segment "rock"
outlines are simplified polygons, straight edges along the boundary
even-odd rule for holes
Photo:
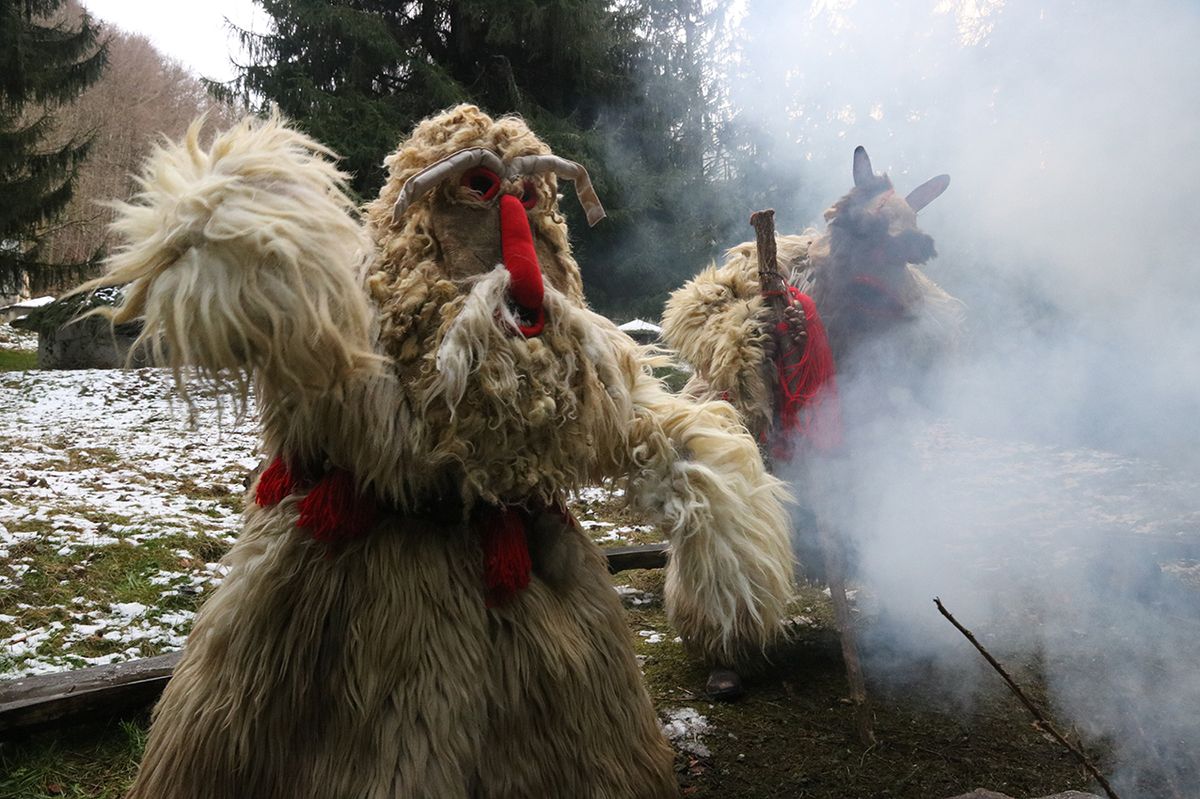
[[[970,793],[962,793],[948,799],[1015,799],[1006,793],[997,793],[984,788],[977,788]],[[1048,797],[1040,797],[1037,799],[1103,799],[1092,793],[1085,793],[1081,791],[1067,791],[1062,793],[1057,793]]]

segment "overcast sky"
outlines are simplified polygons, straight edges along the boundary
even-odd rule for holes
[[[237,50],[236,40],[226,27],[226,18],[240,27],[262,31],[265,27],[265,16],[251,0],[83,0],[83,4],[93,16],[126,30],[146,35],[162,53],[180,61],[197,75],[226,81],[234,75],[230,60]]]

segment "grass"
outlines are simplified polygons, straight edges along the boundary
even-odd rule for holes
[[[147,722],[142,718],[133,720],[118,720],[82,725],[73,725],[61,731],[37,733],[24,741],[0,741],[0,799],[50,799],[54,797],[72,799],[119,799],[131,784],[144,747]]]
[[[12,622],[0,621],[0,641],[10,639],[18,630],[43,628],[56,622],[62,625],[38,645],[35,655],[66,655],[67,661],[84,666],[82,658],[95,657],[125,650],[129,645],[138,647],[138,656],[146,657],[162,653],[162,646],[147,639],[134,642],[108,639],[99,634],[69,639],[75,625],[93,623],[104,617],[109,606],[116,603],[138,603],[149,607],[148,622],[163,613],[195,610],[201,598],[198,590],[179,590],[151,579],[165,572],[192,572],[220,559],[228,546],[224,541],[204,535],[166,534],[134,541],[129,538],[144,531],[128,527],[128,518],[80,509],[79,515],[98,525],[97,533],[121,538],[116,544],[79,545],[64,552],[58,543],[45,537],[53,530],[51,521],[23,520],[8,524],[11,533],[39,533],[10,546],[7,562],[0,565],[0,576],[13,573],[13,566],[28,567],[19,581],[0,593],[0,615],[14,617]],[[0,673],[20,667],[20,661],[0,648]]]
[[[1086,790],[1089,782],[1068,754],[1031,726],[1029,718],[1009,695],[997,691],[964,710],[942,698],[931,674],[914,674],[908,685],[869,685],[878,744],[866,750],[858,742],[829,598],[812,586],[805,586],[794,610],[814,623],[794,628],[790,641],[772,651],[758,670],[743,674],[747,696],[736,703],[711,703],[700,693],[708,673],[669,635],[656,645],[640,637],[634,645],[643,659],[646,683],[658,707],[692,706],[708,718],[713,732],[704,739],[711,757],[680,756],[677,770],[685,796],[700,799],[754,799],[808,797],[814,799],[887,798],[935,799],[966,793],[981,786],[1017,796],[1042,796],[1070,789]],[[670,629],[660,605],[629,611],[634,628]],[[663,579],[660,573],[630,572],[627,581],[649,591]]]
[[[0,348],[0,371],[29,371],[37,368],[37,351],[23,350],[13,350]]]

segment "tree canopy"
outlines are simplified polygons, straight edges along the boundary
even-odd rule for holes
[[[98,78],[105,65],[106,47],[98,40],[100,29],[85,13],[76,24],[69,24],[61,13],[64,0],[0,0],[0,291],[17,291],[27,283],[35,284],[56,266],[43,261],[40,245],[49,225],[71,199],[76,172],[90,145],[87,137],[73,138],[63,143],[52,143],[55,108],[75,97]]]

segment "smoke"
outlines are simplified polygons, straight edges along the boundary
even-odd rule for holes
[[[852,147],[862,143],[902,193],[942,171],[952,175],[951,188],[920,215],[922,228],[936,238],[939,256],[925,271],[969,306],[971,333],[964,355],[911,394],[902,354],[877,360],[865,376],[840,386],[856,429],[848,458],[793,475],[825,520],[852,539],[857,572],[875,619],[864,645],[873,676],[904,681],[935,667],[961,678],[979,675],[966,644],[937,614],[930,600],[936,594],[996,652],[1039,664],[1056,712],[1092,740],[1110,745],[1119,768],[1115,784],[1129,796],[1168,795],[1169,784],[1189,795],[1200,782],[1200,669],[1200,567],[1200,367],[1200,234],[1194,193],[1199,182],[1200,6],[1163,0],[1134,4],[960,0],[920,3],[819,0],[810,4],[749,2],[741,9],[739,57],[730,71],[732,104],[805,165],[805,197],[824,196],[798,219],[778,219],[782,232],[797,232],[849,188]]]

